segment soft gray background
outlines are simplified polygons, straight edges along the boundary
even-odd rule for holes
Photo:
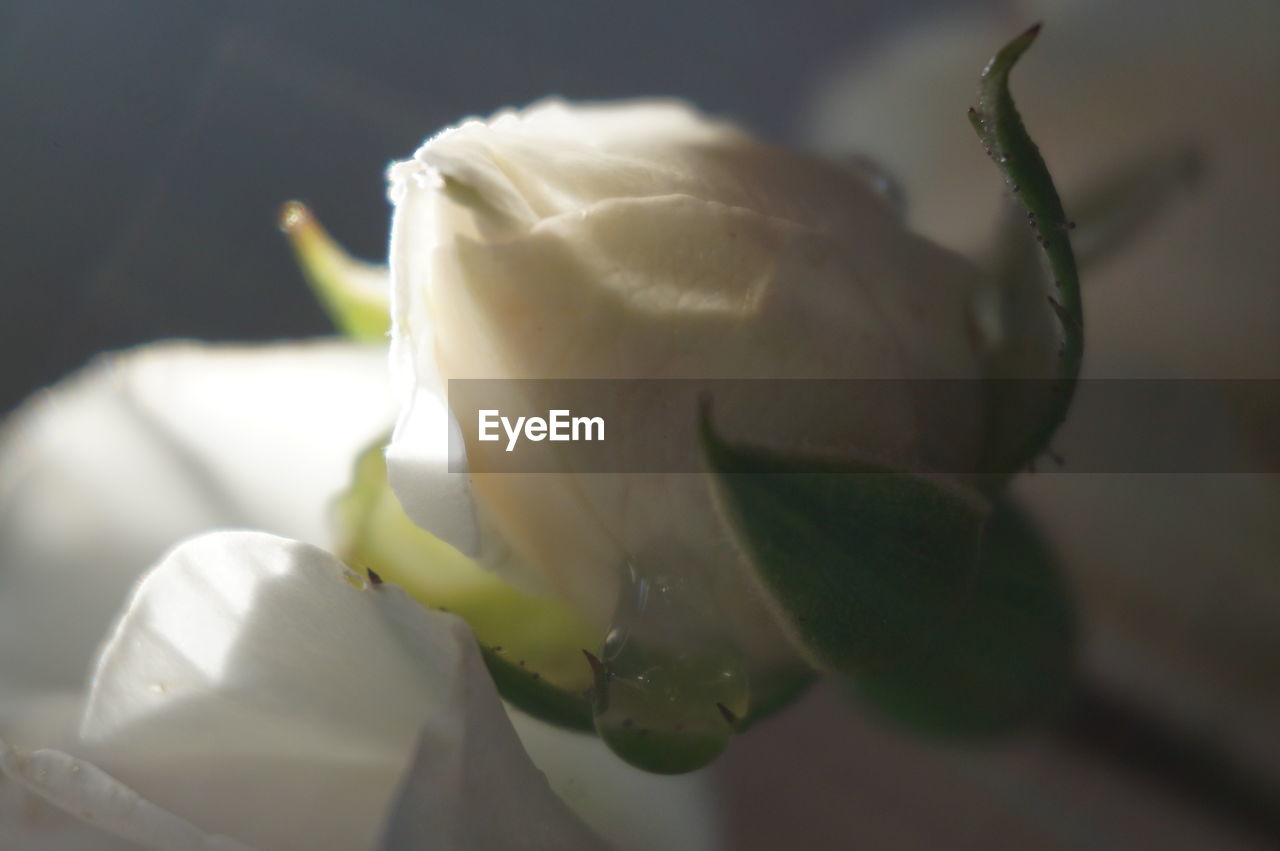
[[[849,50],[946,4],[934,0],[884,4],[862,0],[666,0],[626,3],[575,0],[441,3],[223,2],[180,0],[6,0],[0,7],[0,210],[0,411],[100,351],[169,335],[242,340],[325,332],[327,324],[306,293],[273,221],[281,202],[303,198],[351,250],[374,259],[384,255],[388,216],[381,175],[388,161],[410,154],[422,138],[459,117],[558,93],[577,99],[676,93],[784,141],[792,135],[798,107],[813,80]]]

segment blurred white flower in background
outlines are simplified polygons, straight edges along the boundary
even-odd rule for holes
[[[972,74],[996,46],[1036,19],[1046,23],[1038,44],[1012,76],[1018,106],[1057,181],[1068,215],[1081,219],[1075,241],[1087,257],[1091,238],[1122,237],[1123,245],[1082,269],[1089,336],[1082,378],[1280,379],[1280,241],[1274,237],[1280,218],[1280,102],[1275,93],[1280,74],[1280,5],[1252,0],[1147,2],[1049,0],[1017,3],[1003,13],[955,12],[916,23],[836,67],[812,95],[804,118],[808,140],[829,154],[867,153],[901,181],[909,221],[926,235],[978,259],[989,257],[1001,215],[1002,189],[964,114],[975,97]],[[1279,585],[1275,570],[1280,561],[1280,492],[1275,471],[1277,412],[1259,407],[1245,385],[1224,383],[1215,432],[1184,438],[1187,459],[1221,441],[1260,472],[1256,475],[1026,475],[1015,484],[1055,541],[1079,596],[1088,667],[1123,694],[1161,708],[1190,729],[1207,733],[1241,761],[1280,783],[1280,742],[1274,734],[1280,707]],[[1132,199],[1106,230],[1090,233],[1088,203],[1126,184]],[[1053,444],[1071,460],[1071,422]],[[1181,158],[1193,152],[1198,173],[1188,183]]]
[[[1280,324],[1274,271],[1280,264],[1280,244],[1272,237],[1280,208],[1280,168],[1273,153],[1280,134],[1280,106],[1273,89],[1280,70],[1275,34],[1280,27],[1280,8],[1261,0],[1228,0],[1210,8],[1195,0],[1111,3],[1104,0],[1048,0],[1018,3],[1004,15],[953,14],[918,22],[900,36],[860,51],[844,68],[834,70],[810,98],[804,133],[819,150],[835,155],[857,152],[877,160],[903,185],[910,223],[931,238],[970,255],[981,255],[999,220],[1003,188],[973,137],[964,109],[975,97],[973,73],[998,45],[1032,21],[1045,20],[1045,31],[1013,77],[1020,111],[1040,146],[1071,214],[1094,184],[1188,147],[1196,151],[1204,169],[1191,192],[1166,196],[1153,223],[1104,266],[1087,270],[1086,323],[1090,333],[1085,367],[1089,377],[1280,377]]]
[[[0,444],[0,783],[0,846],[20,848],[373,848],[385,832],[388,847],[598,847],[600,842],[550,791],[554,790],[596,830],[620,847],[714,847],[714,806],[702,778],[659,778],[628,768],[595,742],[512,713],[513,732],[467,628],[454,616],[427,611],[392,587],[372,587],[319,548],[260,533],[229,532],[195,538],[160,559],[178,541],[214,528],[253,528],[329,546],[329,502],[347,486],[356,454],[389,427],[394,408],[387,389],[385,347],[317,341],[257,347],[164,343],[106,357],[32,399],[8,420]],[[143,569],[159,560],[113,627],[108,628]],[[524,751],[549,775],[550,788]]]

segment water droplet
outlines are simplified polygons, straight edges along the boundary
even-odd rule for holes
[[[675,563],[660,566],[630,567],[625,572],[614,619],[599,659],[587,654],[593,668],[595,722],[598,733],[614,753],[634,766],[657,773],[685,773],[705,766],[723,751],[734,734],[735,720],[747,712],[748,686],[742,655],[717,622],[715,601],[701,577],[688,575],[688,568]]]
[[[901,184],[893,174],[879,162],[865,155],[855,154],[844,158],[845,165],[864,177],[875,192],[885,199],[901,215],[906,211],[906,199],[905,192]]]

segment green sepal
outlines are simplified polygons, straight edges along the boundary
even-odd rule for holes
[[[335,327],[346,337],[363,342],[382,342],[386,340],[391,325],[389,277],[388,268],[355,260],[341,248],[316,220],[305,205],[292,200],[282,207],[279,221],[306,281]]]
[[[482,655],[496,687],[503,698],[529,715],[556,725],[584,732],[594,732],[594,721],[591,709],[589,690],[575,694],[542,678],[539,674],[510,660],[491,648],[482,645]]]
[[[530,715],[566,728],[587,731],[594,729],[589,696],[591,681],[580,654],[583,648],[600,646],[604,631],[585,620],[564,602],[520,591],[411,522],[388,485],[382,439],[359,455],[351,488],[338,500],[336,513],[343,540],[337,552],[354,570],[373,571],[380,580],[397,584],[424,606],[452,612],[466,620],[476,635],[485,662],[502,697]]]
[[[1005,381],[998,373],[987,383],[985,400],[988,422],[979,470],[997,476],[993,489],[1005,477],[1023,468],[1045,449],[1053,433],[1065,419],[1071,403],[1083,355],[1084,323],[1077,267],[1069,236],[1071,226],[1043,158],[1023,125],[1009,89],[1009,72],[1040,32],[1037,24],[1006,45],[988,64],[981,74],[978,107],[969,109],[969,118],[990,156],[1005,177],[1014,197],[1025,209],[1053,276],[1053,295],[1044,295],[1061,337],[1054,377],[1046,382]],[[996,351],[991,357],[999,361],[1001,353]]]
[[[869,672],[852,680],[861,697],[885,714],[919,732],[950,737],[971,737],[1001,733],[1050,717],[1066,709],[1074,688],[1075,634],[1072,606],[1049,548],[1026,517],[1007,501],[998,502],[987,524],[981,555],[971,589],[956,617],[940,631],[922,655],[890,670]]]
[[[730,445],[716,435],[704,408],[701,429],[704,452],[715,481],[720,505],[732,524],[759,581],[796,640],[818,668],[847,675],[888,668],[925,650],[933,634],[953,617],[972,580],[988,505],[982,498],[959,485],[925,475],[890,470],[872,463],[784,456],[768,450]]]

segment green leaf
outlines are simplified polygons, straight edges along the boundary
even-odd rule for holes
[[[356,260],[348,255],[319,224],[307,208],[294,200],[284,205],[280,217],[280,226],[288,238],[304,277],[333,323],[343,335],[359,341],[384,342],[390,329],[389,280],[387,268]]]
[[[732,521],[757,576],[792,632],[818,667],[850,675],[889,667],[922,651],[939,628],[952,618],[972,578],[987,506],[977,495],[937,478],[888,470],[870,463],[786,457],[768,450],[731,446],[715,435],[705,409],[701,426],[704,449],[724,511]]]
[[[1074,624],[1070,603],[1049,549],[1026,518],[1007,502],[998,503],[987,525],[981,556],[970,594],[955,619],[939,632],[923,654],[906,664],[887,671],[867,673],[854,679],[855,687],[866,700],[888,716],[918,731],[947,736],[974,736],[998,733],[1048,717],[1067,707],[1074,680]]]
[[[387,483],[382,440],[360,455],[351,488],[338,502],[337,515],[345,540],[338,554],[356,570],[372,570],[380,580],[396,583],[423,605],[456,613],[469,623],[481,645],[484,659],[502,697],[529,714],[555,724],[581,730],[594,729],[588,693],[591,685],[590,673],[582,658],[583,649],[600,647],[604,631],[589,623],[561,600],[537,596],[516,589],[443,542],[411,523]]]
[[[1016,200],[1025,208],[1054,278],[1052,295],[1044,295],[1061,335],[1054,380],[1046,383],[990,380],[985,391],[988,426],[980,470],[1005,476],[1022,468],[1043,451],[1055,430],[1063,421],[1071,404],[1083,354],[1084,338],[1083,315],[1077,268],[1068,233],[1071,226],[1040,152],[1027,133],[1015,106],[1009,88],[1010,71],[1041,30],[1037,24],[1004,47],[989,63],[981,74],[978,107],[969,109],[970,120],[988,152],[1005,177]],[[992,354],[998,361],[1001,352]]]
[[[574,693],[544,678],[529,668],[520,666],[491,647],[482,646],[482,656],[498,690],[503,698],[529,715],[559,726],[584,732],[594,731],[594,720],[591,712],[589,695],[586,689],[579,693]]]

